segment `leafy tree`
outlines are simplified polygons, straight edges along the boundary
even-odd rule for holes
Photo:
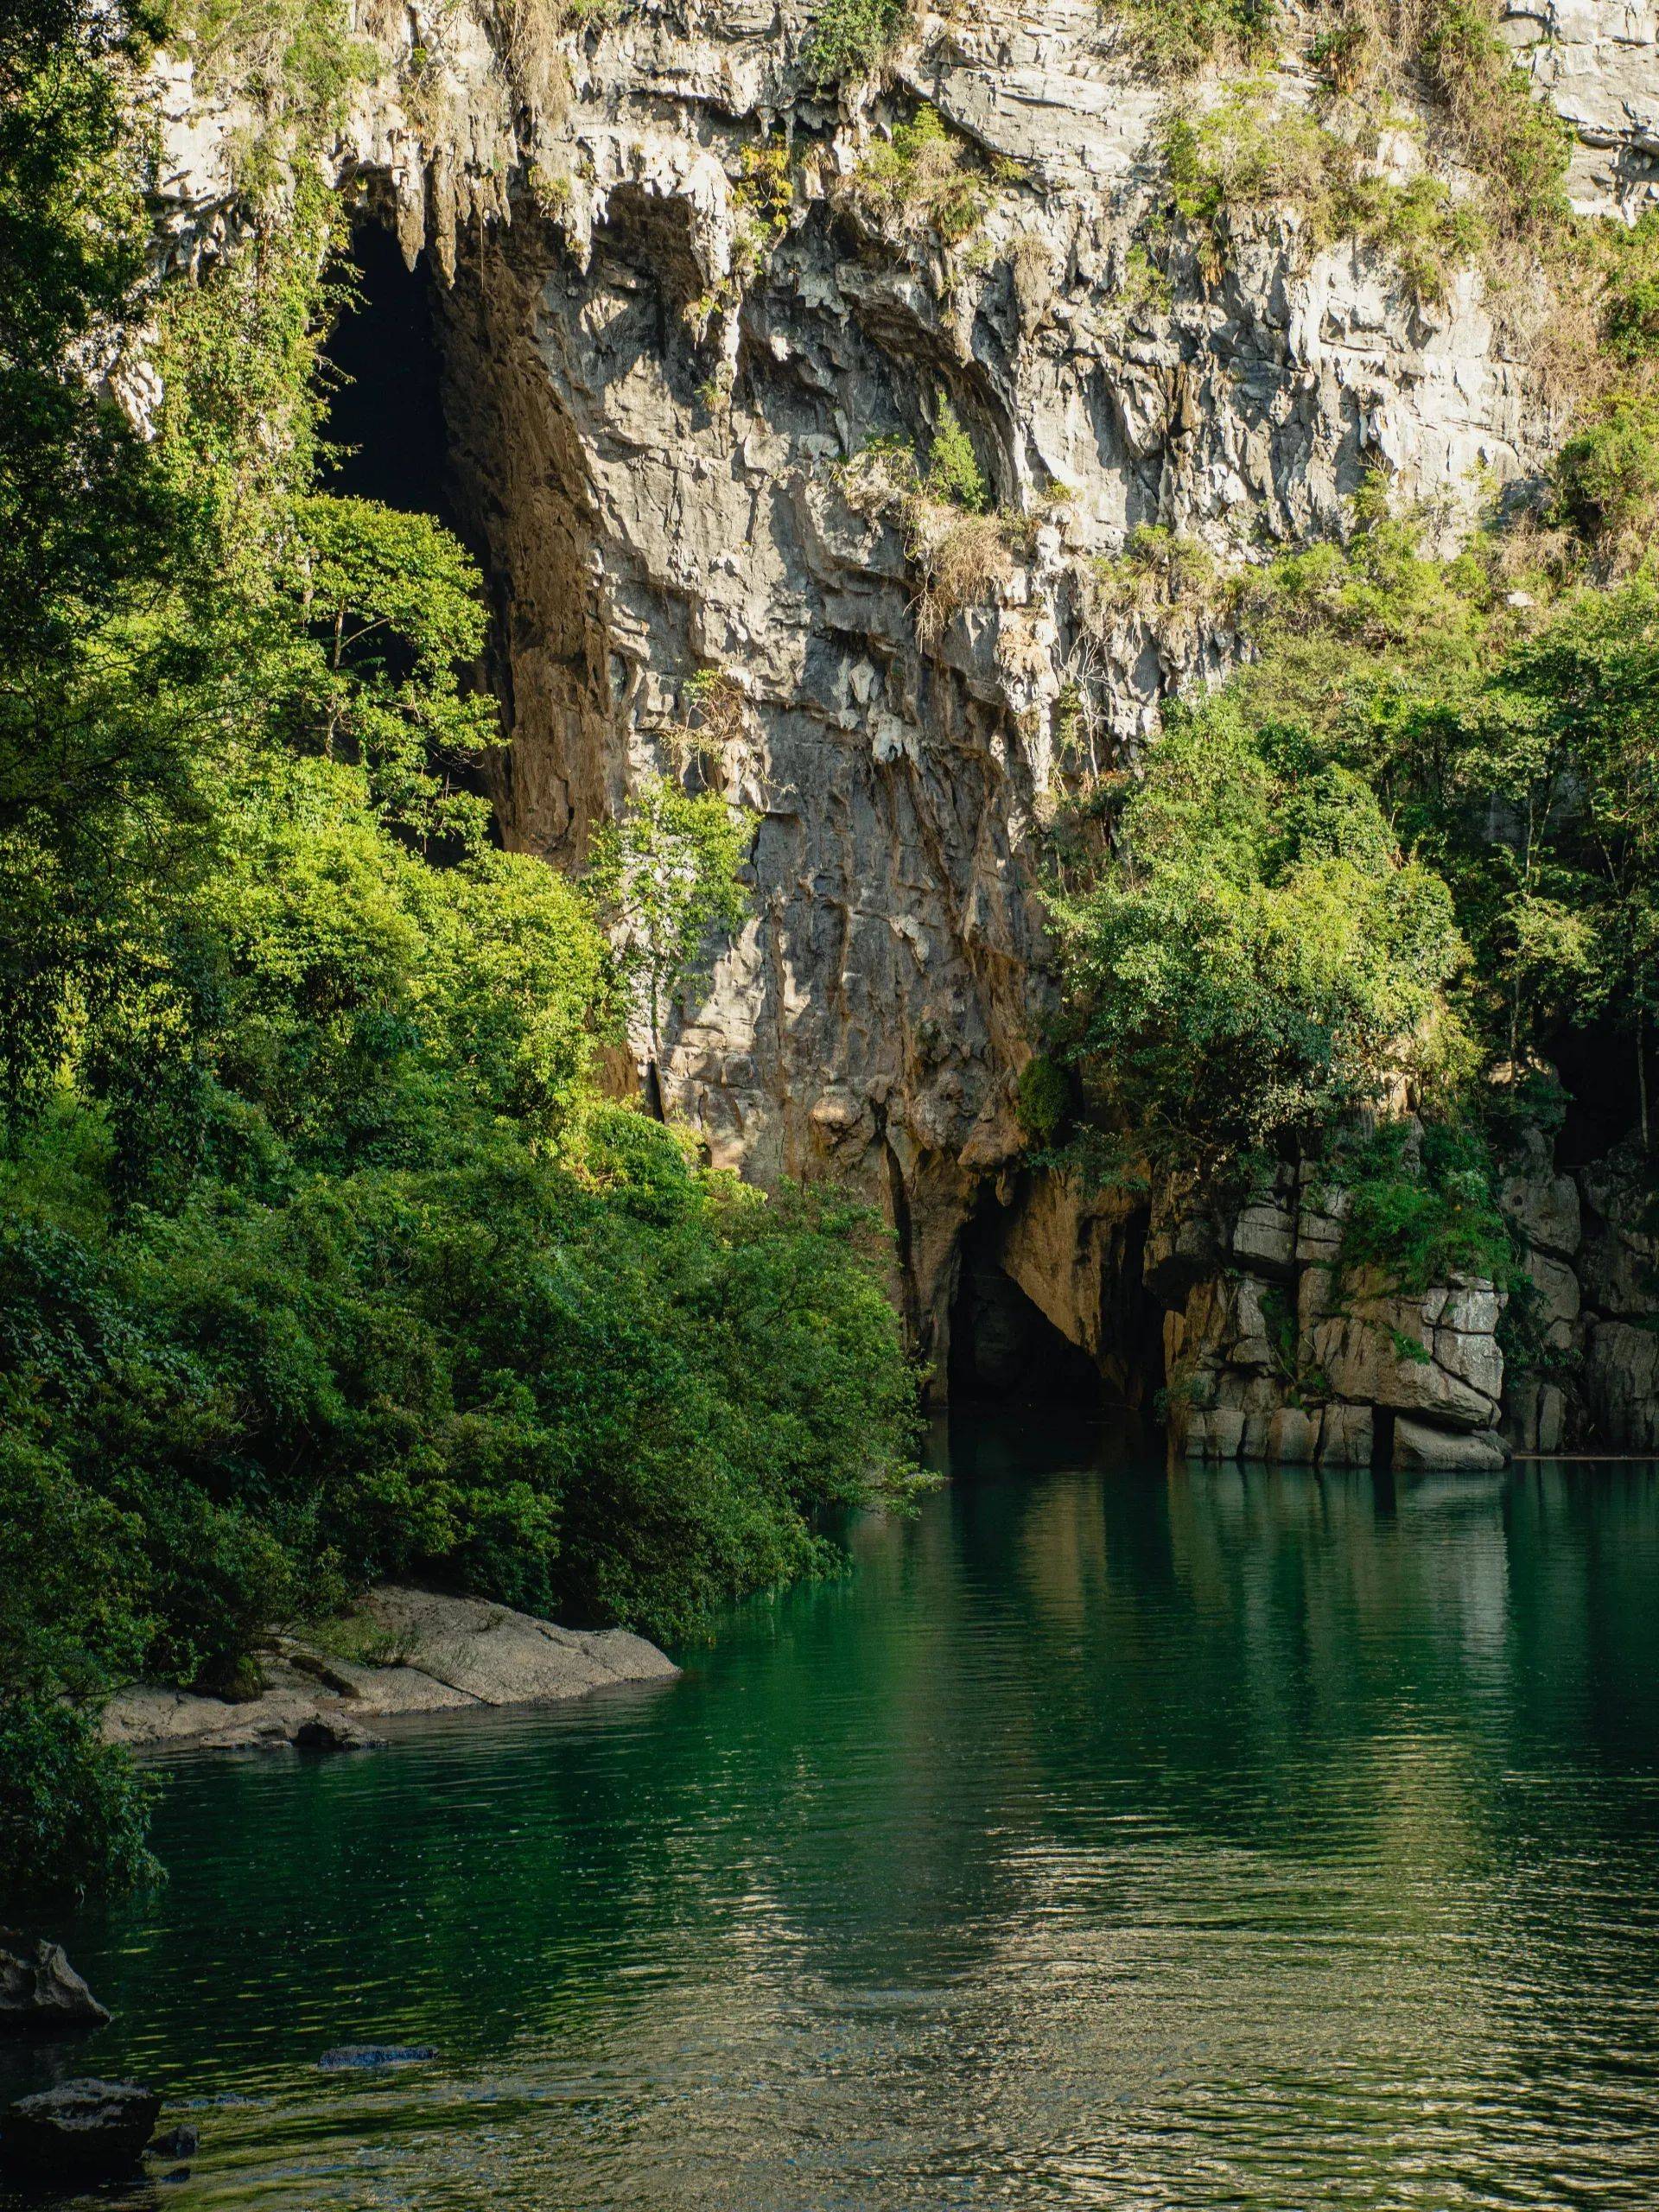
[[[365,500],[313,493],[296,505],[300,544],[294,581],[306,626],[323,645],[324,666],[304,709],[325,755],[346,748],[366,766],[375,801],[385,819],[426,841],[437,835],[476,846],[488,820],[487,801],[454,786],[453,778],[499,739],[494,702],[486,696],[461,691],[456,668],[481,652],[486,623],[477,568],[452,536],[429,516],[394,511]]]
[[[664,777],[652,775],[641,779],[621,823],[603,824],[594,836],[587,881],[596,908],[611,934],[619,977],[639,1005],[650,1041],[646,1096],[659,1120],[662,1116],[661,1065],[664,1019],[675,999],[701,970],[713,931],[735,930],[744,917],[745,899],[738,875],[748,843],[748,828],[716,792],[689,794]]]
[[[1462,1043],[1443,995],[1463,954],[1446,886],[1427,868],[1402,859],[1370,791],[1347,770],[1319,763],[1286,732],[1255,730],[1226,701],[1172,716],[1116,821],[1113,851],[1091,880],[1055,902],[1076,1028],[1072,1048],[1105,1109],[1166,1160],[1210,1166],[1427,1079]]]

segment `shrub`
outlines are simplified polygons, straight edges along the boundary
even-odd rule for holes
[[[1650,523],[1659,489],[1659,405],[1644,397],[1624,394],[1611,401],[1593,421],[1563,445],[1554,471],[1556,498],[1560,514],[1587,536],[1608,546]]]
[[[1460,1274],[1487,1278],[1507,1288],[1516,1270],[1513,1243],[1498,1205],[1495,1172],[1489,1149],[1478,1130],[1455,1123],[1427,1126],[1414,1156],[1403,1126],[1386,1127],[1368,1141],[1350,1141],[1338,1149],[1333,1171],[1351,1194],[1340,1249],[1344,1266],[1376,1268],[1398,1291],[1412,1296]]]
[[[844,81],[870,75],[899,42],[908,16],[906,0],[822,0],[804,55],[808,74],[821,90]]]
[[[948,131],[935,109],[924,103],[911,121],[896,125],[889,140],[870,147],[842,188],[842,193],[897,238],[917,237],[931,231],[947,248],[957,244],[976,226],[985,209],[986,185],[970,163],[967,148]]]
[[[1573,142],[1567,127],[1548,101],[1535,98],[1529,76],[1497,32],[1495,10],[1484,0],[1436,0],[1418,46],[1428,86],[1446,105],[1460,149],[1487,185],[1495,220],[1514,234],[1551,237],[1565,230],[1573,219],[1565,186]]]
[[[89,1889],[124,1890],[146,1879],[157,1871],[144,1842],[154,1787],[136,1770],[128,1754],[99,1740],[95,1709],[69,1704],[58,1694],[0,1687],[0,1891],[10,1904],[35,1896],[45,1899],[84,1894]]]
[[[1185,78],[1211,64],[1263,60],[1271,51],[1276,10],[1273,0],[1125,0],[1125,28],[1140,59],[1156,76]]]
[[[1036,1145],[1049,1146],[1058,1137],[1071,1110],[1071,1085],[1067,1073],[1055,1059],[1039,1053],[1027,1061],[1020,1076],[1016,1096],[1016,1110],[1021,1129]]]
[[[1280,205],[1295,213],[1313,245],[1351,237],[1390,257],[1416,296],[1432,300],[1444,296],[1452,269],[1478,257],[1486,245],[1486,231],[1477,211],[1453,201],[1442,181],[1427,173],[1402,184],[1370,171],[1357,144],[1331,130],[1303,110],[1275,99],[1262,84],[1238,86],[1198,115],[1174,114],[1164,123],[1161,146],[1176,213],[1211,231],[1217,259],[1226,219],[1251,208]]]

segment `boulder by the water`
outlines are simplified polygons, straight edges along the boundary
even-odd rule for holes
[[[11,2103],[0,2119],[0,2167],[16,2178],[39,2183],[125,2179],[137,2173],[159,2116],[160,2096],[137,2084],[83,2078]]]
[[[199,2130],[191,2126],[180,2124],[157,2136],[148,2145],[149,2152],[159,2158],[175,2159],[188,2159],[197,2155],[200,2144]]]
[[[324,2053],[318,2063],[321,2070],[335,2071],[356,2069],[371,2070],[423,2063],[437,2058],[436,2048],[426,2045],[367,2044],[336,2047]]]
[[[308,1751],[334,1751],[385,1748],[386,1740],[343,1713],[321,1711],[297,1726],[291,1740],[298,1750]]]
[[[0,1928],[0,2034],[48,2039],[105,2024],[111,2017],[71,1966],[60,1946]]]

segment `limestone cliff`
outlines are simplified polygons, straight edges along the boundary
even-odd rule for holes
[[[1033,877],[1039,830],[1070,776],[1132,749],[1171,686],[1223,670],[1239,648],[1221,608],[1127,604],[1101,591],[1096,568],[1141,522],[1167,525],[1235,563],[1338,530],[1345,499],[1376,467],[1458,524],[1485,478],[1524,478],[1560,439],[1560,398],[1466,270],[1431,304],[1370,247],[1313,245],[1294,213],[1238,216],[1222,254],[1177,226],[1153,275],[1136,243],[1165,189],[1155,141],[1169,89],[1149,81],[1112,10],[1087,0],[1003,0],[918,18],[881,84],[838,96],[812,83],[806,7],[640,3],[525,47],[523,12],[369,5],[358,16],[378,68],[326,156],[334,175],[433,261],[459,510],[496,594],[494,677],[509,737],[495,791],[508,841],[574,865],[592,825],[674,741],[695,677],[718,677],[724,707],[709,773],[755,815],[753,918],[676,1033],[668,1084],[716,1158],[756,1177],[830,1172],[878,1199],[893,1221],[916,1341],[942,1368],[966,1225],[994,1203],[1003,1266],[1059,1327],[1109,1365],[1141,1331],[1146,1221],[1046,1190],[1022,1172],[1013,1093],[1048,989]],[[1583,141],[1573,186],[1586,205],[1636,204],[1659,152],[1659,51],[1651,10],[1615,0],[1540,0],[1510,10],[1510,32]],[[1005,523],[970,592],[930,599],[925,548],[847,468],[874,439],[927,442],[946,403],[967,428]],[[239,96],[211,94],[183,53],[166,62],[163,235],[175,258],[216,248],[234,225]],[[955,240],[860,183],[868,154],[925,102],[945,121],[973,218]],[[1499,1386],[1479,1287],[1403,1321],[1460,1433],[1490,1432]],[[1143,1281],[1172,1317],[1167,1353],[1226,1368],[1261,1334],[1219,1276],[1150,1268]],[[1288,1258],[1260,1278],[1303,1297],[1299,1194],[1289,1204]],[[1255,1448],[1246,1391],[1212,1448]],[[1326,1346],[1364,1399],[1359,1346]],[[1389,159],[1421,160],[1406,133]]]

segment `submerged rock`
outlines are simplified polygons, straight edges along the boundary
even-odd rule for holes
[[[111,2016],[69,1963],[60,1946],[0,1928],[0,2034],[45,2039],[81,2031],[106,2024]]]
[[[39,2183],[126,2179],[137,2172],[160,2114],[160,2096],[138,2084],[89,2079],[73,2081],[11,2104],[0,2120],[0,2167],[15,2177]]]
[[[199,2131],[193,2126],[179,2125],[158,2135],[148,2146],[150,2152],[161,2158],[187,2159],[196,2156],[200,2144]]]
[[[318,2063],[321,2070],[327,2071],[379,2069],[424,2063],[437,2058],[436,2047],[423,2045],[367,2044],[336,2047],[325,2053]]]

